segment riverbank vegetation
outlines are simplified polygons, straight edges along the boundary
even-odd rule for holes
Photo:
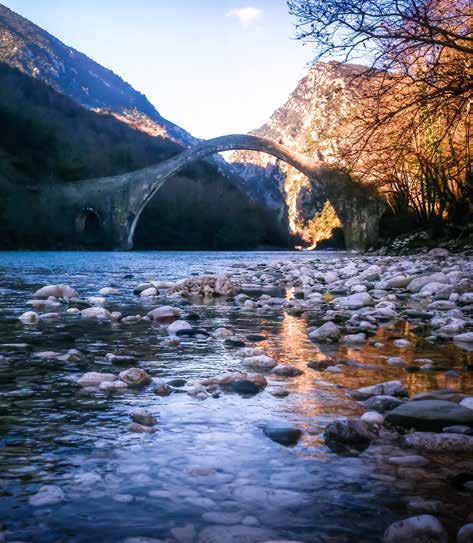
[[[298,20],[298,37],[315,45],[318,60],[334,57],[344,61],[371,60],[371,65],[361,77],[369,80],[369,84],[363,85],[364,93],[352,121],[350,143],[345,150],[345,160],[354,176],[377,184],[385,195],[390,208],[391,222],[409,228],[428,225],[438,235],[448,225],[459,228],[473,215],[472,127],[473,55],[473,10],[469,0],[290,0],[289,10]]]

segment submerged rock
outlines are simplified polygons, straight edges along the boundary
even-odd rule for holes
[[[130,369],[123,371],[119,374],[120,379],[128,385],[132,387],[140,387],[148,385],[152,382],[151,376],[145,371],[139,368],[130,368]]]
[[[155,387],[154,392],[156,395],[161,396],[167,396],[171,394],[172,392],[172,387],[165,383],[160,383]]]
[[[39,314],[33,311],[27,311],[20,316],[19,319],[23,324],[35,324],[39,322]]]
[[[139,433],[146,433],[151,434],[156,432],[157,431],[155,428],[137,423],[134,422],[129,424],[127,428],[130,432]]]
[[[240,379],[232,383],[231,388],[236,392],[240,394],[256,394],[260,392],[261,388],[251,381],[246,379]]]
[[[298,376],[303,374],[303,371],[296,367],[288,365],[282,365],[282,364],[274,367],[271,372],[272,373],[278,376],[285,377],[293,377]]]
[[[215,330],[212,335],[216,338],[226,338],[234,335],[234,332],[228,328],[222,327],[220,327]]]
[[[383,543],[448,543],[448,535],[445,529],[437,518],[430,515],[420,515],[397,522],[391,525],[384,534],[383,539]]]
[[[147,411],[143,409],[136,409],[131,413],[131,417],[133,421],[139,424],[146,426],[153,426],[157,424],[157,418]]]
[[[282,423],[274,422],[270,422],[264,425],[263,430],[264,434],[272,440],[282,445],[286,446],[295,445],[299,440],[302,434],[302,432],[299,428]]]
[[[38,507],[53,505],[58,504],[64,501],[65,496],[63,491],[60,487],[53,485],[45,485],[40,488],[36,494],[30,497],[29,502],[31,506]]]

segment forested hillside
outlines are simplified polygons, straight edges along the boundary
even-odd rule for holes
[[[0,178],[2,199],[0,211],[3,217],[1,232],[3,246],[34,246],[47,244],[47,239],[41,239],[41,232],[33,232],[31,237],[24,239],[11,232],[5,221],[8,209],[15,206],[15,201],[25,198],[25,191],[38,191],[44,183],[62,183],[82,179],[108,176],[141,168],[166,159],[182,151],[182,147],[167,138],[150,136],[119,121],[109,111],[94,112],[77,105],[74,101],[41,82],[25,75],[4,63],[0,63]],[[230,180],[209,163],[199,163],[196,167],[189,168],[178,178],[170,179],[158,193],[144,213],[137,240],[140,247],[192,247],[194,242],[197,248],[248,248],[267,243],[280,243],[284,241],[272,231],[271,221],[257,204],[251,203]]]

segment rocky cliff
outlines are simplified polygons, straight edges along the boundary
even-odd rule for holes
[[[348,143],[350,120],[369,81],[361,75],[366,71],[365,67],[334,62],[319,63],[313,65],[283,106],[274,112],[268,122],[251,134],[271,138],[310,156],[343,166],[343,149]],[[324,193],[314,184],[293,168],[269,156],[251,152],[235,152],[229,157],[236,170],[245,180],[249,190],[253,190],[260,199],[270,198],[272,207],[278,210],[280,217],[287,213],[291,230],[299,235],[312,246],[331,235],[332,231],[339,226],[339,222]]]

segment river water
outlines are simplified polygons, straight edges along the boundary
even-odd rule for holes
[[[395,468],[364,453],[357,457],[338,456],[325,447],[322,435],[325,425],[342,415],[359,415],[364,410],[348,396],[346,389],[401,378],[411,393],[447,387],[472,392],[472,354],[450,345],[432,347],[406,325],[382,328],[374,339],[387,343],[384,350],[368,345],[358,350],[340,346],[319,346],[308,341],[303,317],[241,313],[231,302],[201,302],[191,307],[200,316],[199,327],[210,331],[228,325],[242,336],[257,332],[268,338],[257,345],[279,361],[305,370],[302,376],[284,381],[290,396],[276,399],[267,390],[248,398],[230,392],[202,401],[182,393],[158,398],[151,388],[117,394],[85,394],[76,383],[85,371],[120,371],[106,365],[105,353],[133,354],[154,379],[196,379],[242,368],[239,358],[219,340],[185,339],[180,347],[162,346],[166,330],[149,324],[104,324],[67,315],[58,321],[25,327],[18,320],[33,292],[45,284],[66,283],[77,289],[83,298],[95,295],[101,287],[115,286],[121,293],[111,297],[106,308],[128,314],[144,314],[157,304],[132,295],[134,286],[149,279],[176,280],[194,273],[219,272],[236,263],[313,259],[310,253],[260,252],[255,253],[171,252],[95,253],[81,252],[8,252],[0,254],[0,342],[4,359],[0,360],[0,510],[7,541],[55,542],[118,541],[137,536],[182,543],[249,543],[275,539],[290,539],[305,542],[376,542],[390,523],[406,516],[405,498],[414,495],[439,499],[451,505],[450,520],[454,519],[460,499],[449,485],[427,479],[425,485],[400,477]],[[401,356],[408,361],[423,357],[458,371],[459,378],[449,378],[442,372],[408,374],[385,364],[382,356]],[[303,430],[303,437],[295,447],[284,447],[267,438],[260,427],[271,420],[290,422]],[[379,365],[378,369],[353,368],[340,374],[329,375],[306,368],[307,362],[329,357]],[[130,412],[139,406],[159,417],[158,432],[150,436],[127,431]],[[45,483],[62,487],[66,499],[58,505],[34,508],[28,499]],[[37,357],[40,351],[66,352],[73,347],[85,354],[79,362]],[[400,352],[389,340],[401,333],[412,340],[411,347]],[[449,469],[441,459],[437,469]]]

